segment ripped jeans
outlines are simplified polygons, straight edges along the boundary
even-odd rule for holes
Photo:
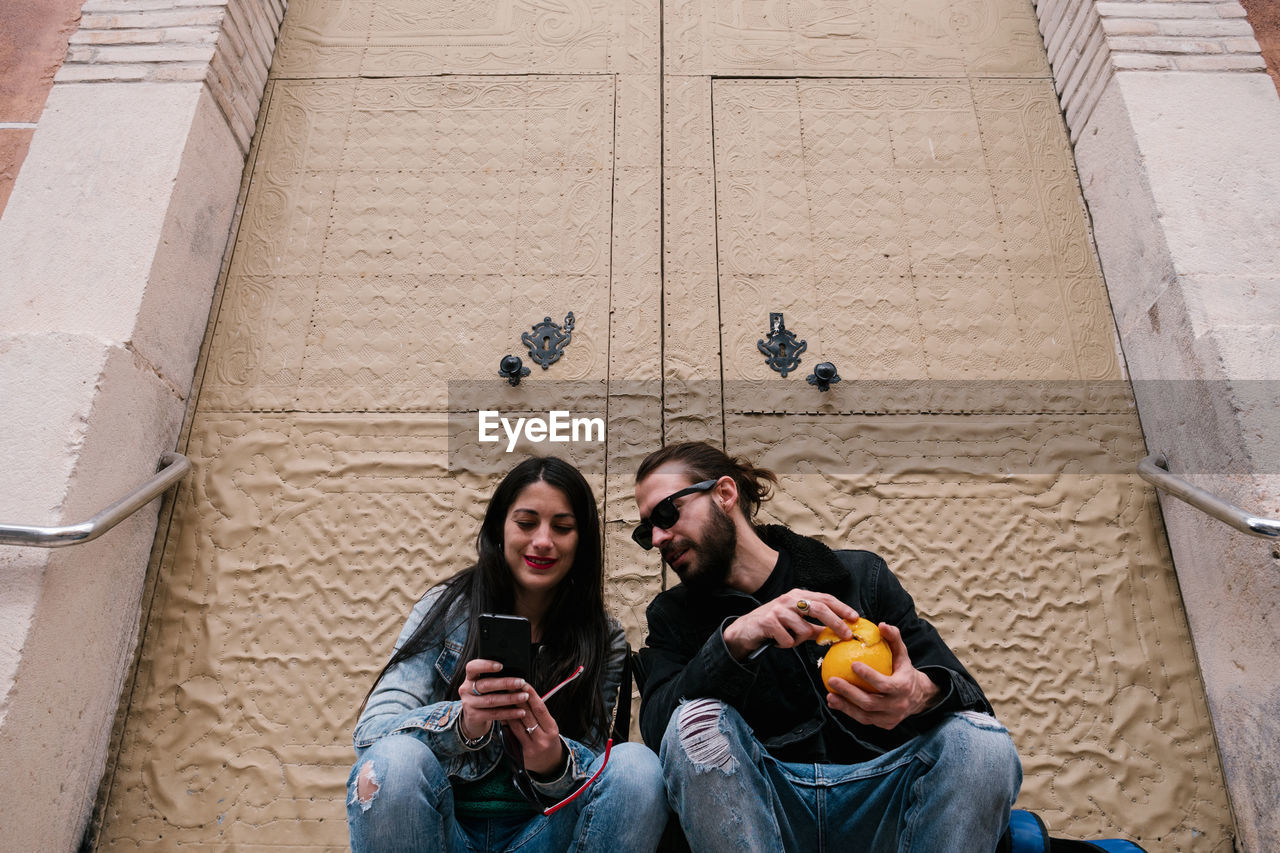
[[[453,786],[435,754],[416,737],[392,734],[377,741],[363,751],[348,779],[348,825],[353,853],[469,853],[473,851],[519,851],[523,853],[554,853],[598,851],[612,853],[653,852],[668,818],[657,757],[645,746],[634,743],[615,744],[603,773],[580,797],[550,817],[538,814],[530,818],[457,818],[453,811]],[[371,762],[372,777],[359,789],[359,776]],[[588,770],[594,775],[605,755],[600,754]]]
[[[1009,733],[991,716],[972,712],[951,713],[938,727],[883,755],[856,765],[785,763],[771,757],[736,710],[714,699],[689,700],[677,709],[665,733],[660,755],[667,783],[669,803],[678,814],[692,850],[702,853],[721,851],[867,851],[871,853],[982,853],[996,849],[1021,783],[1022,769]]]

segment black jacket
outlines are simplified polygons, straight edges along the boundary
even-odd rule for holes
[[[993,712],[981,689],[930,624],[916,614],[913,601],[880,557],[867,551],[833,551],[814,539],[799,536],[781,525],[757,528],[762,540],[783,554],[773,575],[758,593],[770,592],[769,599],[793,587],[828,593],[848,603],[863,617],[899,627],[913,664],[936,683],[944,695],[933,708],[904,722],[891,731],[864,725],[828,708],[817,665],[824,650],[810,642],[793,649],[770,648],[753,660],[738,662],[727,652],[722,633],[729,622],[764,603],[756,597],[728,589],[698,595],[681,584],[658,595],[647,610],[649,633],[636,665],[642,694],[640,721],[644,742],[657,751],[673,711],[683,700],[706,697],[720,699],[738,710],[770,753],[780,760],[848,764],[866,760],[894,748],[936,724],[945,713],[963,710]]]

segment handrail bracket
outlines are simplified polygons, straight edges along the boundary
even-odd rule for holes
[[[53,548],[85,543],[97,538],[181,480],[191,468],[190,459],[176,452],[166,452],[160,456],[160,468],[152,477],[121,498],[87,520],[76,524],[57,526],[44,526],[0,524],[0,545],[8,545]]]
[[[1273,539],[1280,538],[1280,520],[1258,516],[1182,479],[1168,470],[1168,461],[1164,454],[1156,453],[1146,457],[1138,465],[1138,473],[1145,480],[1212,517],[1229,525],[1237,530],[1257,537]]]

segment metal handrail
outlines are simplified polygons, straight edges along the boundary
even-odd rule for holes
[[[1212,517],[1225,523],[1242,532],[1265,538],[1280,538],[1280,520],[1256,516],[1247,511],[1179,478],[1168,471],[1168,463],[1165,455],[1157,453],[1146,457],[1138,464],[1138,473],[1145,480],[1175,496]]]
[[[85,543],[101,536],[121,521],[154,499],[180,480],[192,467],[186,456],[173,452],[166,452],[160,456],[160,469],[148,480],[89,519],[78,524],[59,526],[35,526],[0,524],[0,545],[12,545],[53,548]]]

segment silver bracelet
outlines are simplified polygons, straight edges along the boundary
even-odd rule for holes
[[[462,715],[459,713],[456,724],[458,734],[464,748],[473,751],[478,750],[485,746],[492,737],[493,733],[492,723],[490,728],[477,738],[472,739],[467,736],[462,726]]]

